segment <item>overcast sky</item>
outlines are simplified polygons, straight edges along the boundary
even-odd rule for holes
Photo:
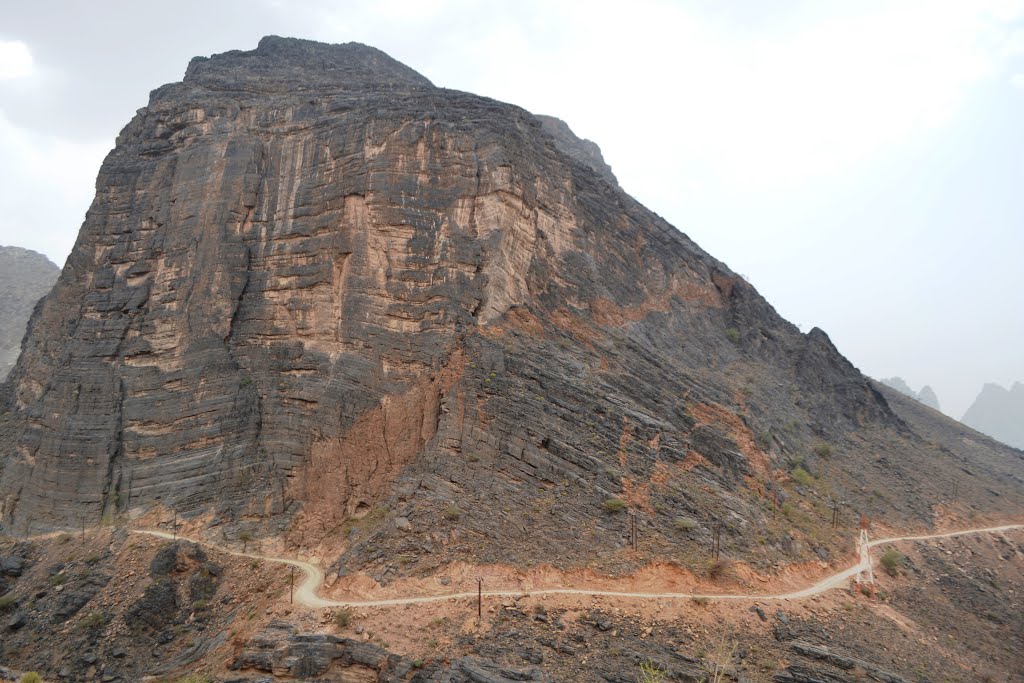
[[[0,2],[0,243],[34,248],[63,265],[93,194],[96,171],[118,132],[157,86],[180,79],[191,56],[253,48],[266,33],[374,45],[441,85],[483,94],[566,120],[578,135],[597,141],[624,188],[750,280],[783,315],[806,330],[819,325],[860,370],[875,377],[903,376],[914,389],[930,383],[947,413],[960,418],[984,382],[1024,381],[1024,187],[1024,0],[656,2],[597,2],[421,0],[364,2],[280,0],[141,2]]]

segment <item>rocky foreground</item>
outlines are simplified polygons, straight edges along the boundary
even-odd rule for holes
[[[107,530],[30,542],[0,543],[6,597],[0,600],[0,661],[20,671],[36,670],[52,681],[315,681],[387,681],[505,683],[512,681],[563,681],[627,683],[641,682],[644,669],[669,681],[709,681],[717,669],[727,680],[795,683],[873,681],[1021,681],[1024,661],[1016,644],[1024,627],[1024,533],[1019,531],[901,545],[892,573],[878,566],[880,585],[874,598],[841,589],[804,601],[635,600],[568,596],[485,598],[483,619],[477,623],[475,599],[394,607],[310,610],[288,604],[288,570],[277,565],[206,551],[195,545]],[[722,576],[720,591],[740,590],[735,578]]]

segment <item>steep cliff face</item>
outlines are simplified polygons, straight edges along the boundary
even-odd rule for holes
[[[0,246],[0,382],[4,379],[17,359],[28,320],[36,303],[50,290],[61,270],[42,254],[18,247]]]
[[[626,519],[601,510],[607,498],[620,498],[642,515],[655,554],[689,543],[671,528],[676,515],[727,519],[740,547],[757,546],[746,531],[762,523],[773,530],[761,543],[799,557],[810,547],[768,521],[775,496],[813,511],[828,493],[794,485],[788,474],[797,462],[856,504],[897,476],[908,492],[883,505],[893,516],[926,520],[932,513],[927,477],[915,468],[935,454],[818,329],[805,336],[778,316],[748,283],[622,191],[596,152],[569,132],[511,105],[440,88],[376,50],[356,44],[333,46],[271,37],[254,50],[193,60],[183,82],[161,87],[123,132],[99,172],[97,195],[60,281],[38,310],[22,357],[5,388],[8,428],[0,493],[4,524],[21,533],[165,507],[193,516],[208,512],[226,526],[260,519],[259,533],[283,531],[296,543],[332,538],[345,563],[382,563],[383,548],[414,551],[425,565],[457,557],[572,563],[616,554]],[[867,453],[896,449],[898,465],[883,467]],[[992,472],[1020,466],[997,452]]]

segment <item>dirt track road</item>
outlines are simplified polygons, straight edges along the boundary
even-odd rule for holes
[[[477,597],[476,591],[372,600],[334,600],[322,598],[316,593],[325,580],[323,569],[313,564],[295,559],[241,552],[199,539],[185,537],[179,534],[178,539],[193,542],[227,554],[297,567],[303,572],[304,578],[294,591],[295,603],[310,608],[391,606],[427,603]],[[560,594],[648,599],[684,599],[703,598],[721,600],[793,600],[811,597],[844,585],[860,571],[868,569],[862,561],[806,588],[787,593],[771,594],[742,593],[724,594],[629,592],[579,588],[557,588],[530,590],[521,589],[485,591],[481,594],[486,597],[502,597],[522,595],[543,595]],[[977,528],[932,534],[892,537],[869,541],[869,548],[905,541],[921,541],[984,533],[996,533],[1024,528],[1024,524],[1012,524],[995,527]],[[134,529],[130,532],[167,539],[174,539],[172,534],[156,530]]]

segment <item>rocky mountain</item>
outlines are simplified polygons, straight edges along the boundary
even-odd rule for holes
[[[50,290],[57,279],[60,269],[42,254],[26,249],[10,246],[0,246],[0,382],[4,379],[17,359],[28,320],[37,302]]]
[[[0,493],[4,524],[21,533],[161,509],[208,517],[235,534],[243,520],[262,520],[254,533],[286,535],[292,543],[323,543],[339,553],[339,566],[368,568],[383,577],[382,547],[432,549],[408,573],[442,560],[619,564],[621,517],[603,512],[611,499],[643,513],[654,554],[687,546],[671,526],[676,516],[733,519],[739,547],[758,549],[743,529],[766,524],[774,497],[811,507],[830,494],[898,521],[931,519],[933,471],[956,456],[921,439],[817,328],[806,335],[787,322],[743,279],[622,191],[592,145],[574,138],[566,127],[501,102],[438,87],[374,48],[267,37],[256,50],[193,59],[182,82],[163,86],[122,132],[99,172],[97,193],[61,279],[36,312],[22,357],[4,389],[10,436]],[[1019,482],[1019,455],[991,453],[992,487]],[[773,533],[767,542],[793,558],[829,552],[824,542],[792,543]],[[881,505],[870,495],[897,480],[914,483],[908,494]],[[473,545],[440,540],[456,527],[480,540]],[[796,467],[829,487],[793,486]],[[335,537],[369,515],[362,534]]]
[[[1024,456],[870,381],[842,356],[822,329],[802,334],[738,275],[623,191],[594,144],[577,138],[565,124],[495,100],[441,88],[374,48],[268,37],[254,50],[194,59],[181,82],[164,85],[124,129],[99,171],[97,193],[60,280],[34,312],[21,358],[0,390],[0,519],[12,536],[92,526],[183,524],[194,535],[325,559],[333,588],[421,581],[426,585],[502,571],[586,572],[622,577],[657,568],[706,575],[713,534],[744,580],[847,560],[861,511],[893,529],[1019,514]],[[243,601],[271,599],[284,576],[223,594],[213,615],[207,597],[185,596],[186,585],[217,575],[196,552],[138,586],[116,570],[132,561],[134,578],[145,575],[143,551],[122,536],[109,538],[94,563],[54,547],[14,547],[19,556],[38,556],[37,579],[57,560],[73,568],[74,588],[35,618],[63,624],[88,603],[101,612],[77,649],[107,647],[137,626],[155,653],[188,629],[225,631]],[[233,648],[240,667],[278,674],[300,661],[365,656],[384,666],[386,652],[303,635],[280,623],[244,641],[238,618],[232,645],[198,636],[188,664],[221,646]],[[495,673],[416,679],[414,661],[401,661],[411,680],[506,680]],[[587,636],[563,652],[575,668],[568,680],[594,680],[576,656]],[[507,644],[518,641],[520,608],[510,605]],[[451,661],[470,648],[464,631],[451,636]],[[263,603],[245,607],[246,624],[271,610]],[[620,633],[595,610],[597,631]],[[610,668],[604,680],[635,680],[633,675]],[[504,662],[512,656],[503,644],[486,656]],[[638,643],[650,634],[631,625]]]
[[[961,421],[965,424],[1004,443],[1024,451],[1024,384],[1016,381],[1009,390],[997,384],[987,383],[964,415]]]
[[[915,391],[907,384],[903,378],[897,376],[880,380],[880,382],[936,410],[940,410],[940,406],[937,395],[932,388],[928,385],[923,386],[919,392]]]

